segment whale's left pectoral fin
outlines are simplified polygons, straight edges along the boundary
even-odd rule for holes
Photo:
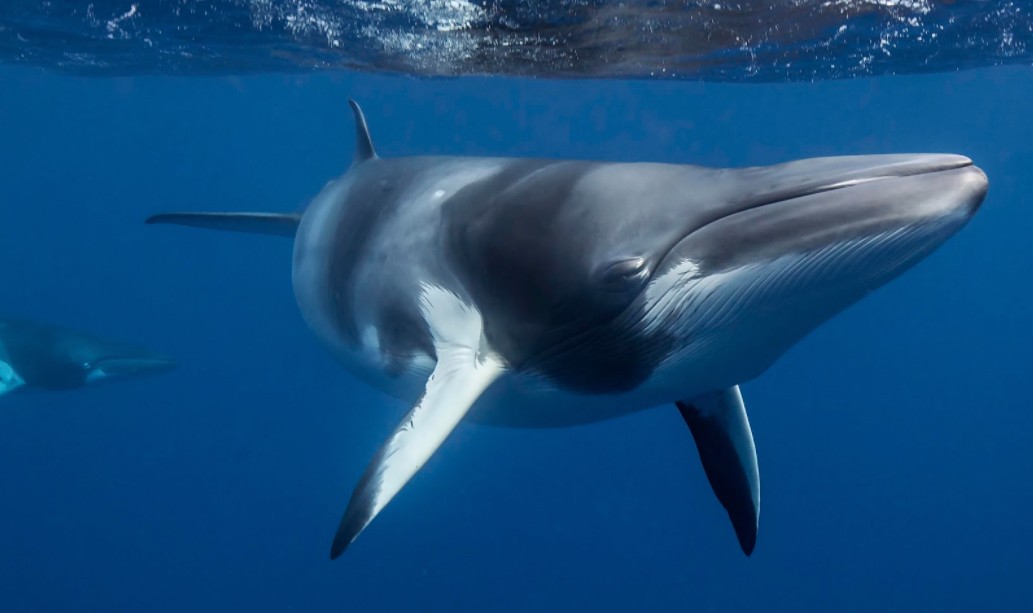
[[[752,433],[739,387],[735,386],[724,391],[676,403],[695,440],[701,461],[711,486],[730,518],[742,549],[749,556],[755,547],[759,520],[760,496],[759,467]]]
[[[444,441],[482,394],[506,370],[503,361],[494,353],[486,349],[479,314],[454,295],[438,288],[425,288],[421,306],[433,336],[437,357],[436,365],[427,382],[424,393],[370,462],[353,493],[332,544],[331,559],[336,559],[425,463]]]

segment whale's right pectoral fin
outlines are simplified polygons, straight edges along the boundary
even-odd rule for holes
[[[436,365],[427,382],[424,394],[375,455],[356,486],[332,544],[331,559],[337,558],[426,462],[444,441],[482,394],[505,370],[504,361],[487,349],[483,338],[480,315],[453,294],[435,287],[425,287],[421,307],[433,336],[437,359]]]
[[[752,433],[739,388],[735,386],[721,392],[703,396],[687,401],[678,401],[676,404],[694,439],[706,474],[714,492],[729,515],[741,547],[745,554],[750,556],[756,543],[760,505],[760,487],[758,461]]]

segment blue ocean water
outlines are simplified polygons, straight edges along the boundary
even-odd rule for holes
[[[1033,328],[1029,323],[1033,173],[1033,73],[1026,67],[828,82],[752,84],[480,78],[433,80],[343,72],[298,75],[84,78],[9,65],[0,68],[0,246],[2,310],[146,344],[178,357],[182,367],[170,374],[62,393],[11,395],[0,400],[0,611],[570,611],[796,611],[1031,610],[1033,528],[1026,517],[1033,499],[1033,420],[1026,392]],[[823,326],[744,389],[764,478],[760,536],[754,556],[744,557],[699,465],[690,435],[671,406],[591,426],[557,430],[508,430],[464,424],[339,561],[327,560],[330,540],[356,478],[407,407],[362,385],[338,367],[302,324],[290,288],[290,240],[144,226],[147,215],[164,210],[296,210],[349,163],[354,142],[347,97],[361,101],[381,156],[432,154],[511,155],[680,162],[720,166],[767,164],[807,156],[922,151],[956,152],[971,156],[990,176],[990,195],[971,224],[920,265]]]

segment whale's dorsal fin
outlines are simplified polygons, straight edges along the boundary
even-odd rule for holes
[[[698,397],[688,401],[677,401],[676,405],[693,436],[706,474],[713,490],[729,515],[741,547],[746,555],[751,555],[755,545],[759,520],[760,490],[758,462],[752,433],[738,385],[720,392]]]
[[[378,157],[373,146],[366,120],[360,107],[354,99],[349,99],[348,102],[354,114],[356,133],[356,146],[353,163],[360,163]]]

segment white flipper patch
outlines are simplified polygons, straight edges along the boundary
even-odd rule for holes
[[[432,334],[437,358],[436,365],[427,382],[424,394],[373,458],[355,489],[335,537],[331,551],[331,559],[338,557],[435,452],[482,394],[506,370],[502,360],[488,349],[483,337],[483,323],[479,312],[453,293],[436,286],[423,284],[420,304],[421,310]]]

